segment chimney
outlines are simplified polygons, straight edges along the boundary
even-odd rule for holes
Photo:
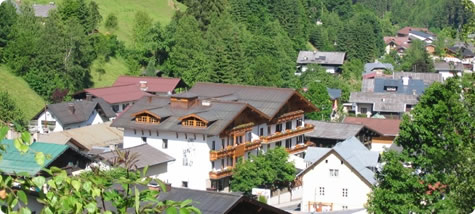
[[[75,114],[75,108],[74,103],[68,103],[68,107],[69,111],[73,114]]]
[[[417,95],[416,90],[417,89],[414,89],[412,90],[413,94],[412,92],[413,95]]]
[[[139,82],[140,90],[143,91],[147,91],[148,87],[147,86],[147,81],[141,81]]]
[[[405,77],[402,77],[404,87],[405,86],[407,86],[409,82],[409,77],[408,76],[403,76]]]
[[[151,103],[153,98],[152,96],[148,96],[148,103]]]
[[[92,95],[91,94],[87,94],[86,97],[87,102],[88,101],[92,101]]]

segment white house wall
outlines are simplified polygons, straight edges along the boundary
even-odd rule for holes
[[[55,121],[56,123],[55,128],[51,131],[54,132],[63,131],[63,127],[61,123],[57,121],[55,117],[47,110],[48,111],[43,111],[43,113],[38,117],[37,124],[37,129],[39,133],[45,133],[42,125],[43,121]]]
[[[333,203],[333,211],[342,210],[345,208],[350,209],[363,208],[367,200],[367,195],[371,192],[371,188],[356,175],[346,164],[342,164],[340,159],[335,154],[330,154],[330,155],[313,168],[303,175],[302,182],[303,191],[301,207],[301,211],[307,212],[315,211],[313,207],[309,207],[309,202]],[[330,169],[338,169],[339,173],[338,176],[330,176]],[[348,189],[347,193],[347,197],[343,197],[343,188]],[[320,187],[324,187],[324,194],[320,196]]]

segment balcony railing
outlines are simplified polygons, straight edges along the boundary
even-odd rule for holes
[[[255,141],[246,143],[245,150],[246,152],[249,151],[259,148],[261,144],[261,140],[253,140]]]
[[[313,143],[310,142],[308,142],[304,144],[297,144],[295,147],[291,148],[286,148],[286,150],[289,154],[293,154],[298,153],[304,151]]]
[[[233,167],[227,167],[219,171],[210,171],[209,174],[210,179],[219,179],[230,176],[232,175],[232,171]]]
[[[314,126],[310,124],[305,124],[305,126],[303,127],[297,127],[296,129],[290,130],[286,130],[281,132],[277,132],[272,135],[268,136],[261,137],[262,143],[266,144],[281,140],[290,138],[296,136],[306,133],[310,132],[313,130]]]
[[[229,146],[225,148],[220,150],[211,150],[210,153],[210,160],[212,161],[226,157],[231,156],[234,154],[235,147]]]

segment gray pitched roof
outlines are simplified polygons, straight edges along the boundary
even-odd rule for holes
[[[297,60],[297,64],[313,64],[334,65],[343,65],[346,53],[344,52],[332,52],[310,51],[300,51]]]
[[[47,109],[51,112],[61,124],[66,125],[87,121],[98,104],[99,103],[92,101],[83,100],[79,101],[69,102],[64,102],[55,104],[51,104],[47,105]],[[73,107],[73,111],[71,111],[70,106]]]
[[[220,134],[241,112],[248,108],[253,108],[244,103],[229,102],[213,100],[209,106],[202,105],[200,101],[187,109],[183,108],[172,108],[170,104],[170,97],[155,96],[153,97],[146,97],[139,100],[112,122],[112,127],[118,127],[135,129],[163,131],[171,131],[185,133],[190,133],[216,135]],[[208,127],[204,128],[197,128],[182,126],[179,117],[194,114],[209,121]],[[161,120],[159,124],[136,123],[132,114],[147,110],[159,116]],[[264,118],[256,113],[255,114],[259,117]]]
[[[136,166],[139,170],[147,166],[153,166],[169,162],[176,159],[159,150],[147,144],[143,144],[138,146],[122,149],[123,152],[128,151],[132,154],[134,153],[138,154]],[[117,153],[112,151],[110,152],[106,152],[98,155],[102,158],[110,162],[111,162],[117,157]]]
[[[431,40],[435,38],[435,36],[421,31],[410,31],[409,34],[413,34],[427,39],[431,39]]]
[[[331,100],[339,99],[341,96],[342,91],[341,89],[337,89],[327,88],[327,91],[329,95]]]
[[[363,125],[343,123],[325,122],[321,121],[309,120],[305,120],[305,122],[314,125],[315,127],[312,132],[305,134],[306,137],[323,138],[327,139],[331,139],[344,140],[350,137],[357,135],[360,130],[364,127]]]
[[[402,79],[389,79],[378,78],[374,79],[374,85],[373,92],[386,92],[385,88],[388,87],[397,87],[397,89],[395,93],[408,94],[413,94],[414,92],[418,95],[421,95],[424,91],[426,87],[426,86],[423,81],[424,80],[419,80],[409,79],[408,84],[404,85]],[[388,92],[391,93],[393,92]]]
[[[373,184],[377,183],[374,177],[374,172],[367,168],[370,167],[375,167],[378,165],[379,153],[370,151],[355,137],[350,137],[344,141],[336,144],[332,149],[327,148],[311,147],[307,148],[307,154],[305,160],[313,164],[296,176],[301,176],[305,174],[308,170],[312,168],[319,163],[319,160],[325,156],[330,152],[334,151],[347,163],[369,183]]]
[[[111,118],[116,117],[116,113],[113,111],[112,106],[103,99],[101,98],[93,98],[92,100],[93,102],[97,102],[100,106],[104,113],[107,118]]]
[[[351,92],[349,102],[354,103],[364,103],[373,104],[374,111],[381,112],[405,112],[406,105],[414,105],[418,103],[417,95],[412,95],[393,93],[386,93],[364,92]]]
[[[423,81],[425,85],[429,85],[433,83],[434,82],[442,82],[443,80],[442,75],[438,73],[432,73],[404,72],[394,72],[393,75],[393,79],[402,79],[402,77],[409,77],[413,79],[422,80],[424,80]]]
[[[445,71],[455,71],[460,72],[464,71],[464,69],[463,64],[459,63],[454,63],[452,66],[450,63],[444,62],[435,62],[434,64],[434,68],[436,72]]]
[[[57,6],[54,4],[33,4],[33,8],[35,16],[38,17],[44,17],[42,18],[48,17],[49,10],[56,9]]]
[[[364,65],[364,69],[365,73],[369,73],[373,71],[375,69],[383,69],[390,70],[390,71],[394,70],[394,68],[392,64],[388,63],[375,62],[373,63],[367,63]]]

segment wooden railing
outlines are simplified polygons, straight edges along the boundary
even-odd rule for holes
[[[306,144],[297,144],[295,147],[291,148],[286,148],[286,150],[289,154],[293,154],[301,152],[306,150],[312,143],[307,142]]]
[[[309,132],[313,130],[314,126],[310,124],[305,124],[305,126],[303,127],[297,127],[296,129],[290,130],[286,130],[281,132],[277,132],[270,136],[261,137],[262,143],[266,144],[269,143],[296,136]]]
[[[235,147],[229,146],[225,148],[220,150],[211,150],[210,153],[210,160],[212,161],[223,158],[228,156],[232,156],[234,153]]]
[[[254,140],[256,141],[246,143],[245,151],[247,151],[245,152],[249,151],[259,148],[261,145],[261,140]]]
[[[226,167],[225,169],[218,171],[210,171],[209,174],[210,179],[219,179],[230,176],[232,175],[232,171],[233,167]]]

